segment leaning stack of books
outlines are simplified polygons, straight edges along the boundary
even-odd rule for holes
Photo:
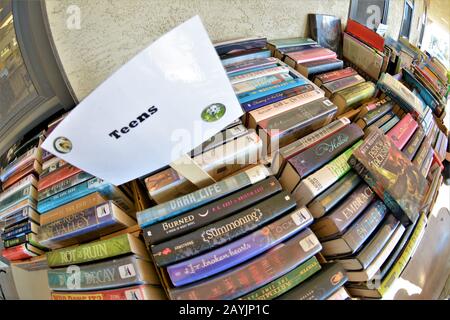
[[[384,47],[384,38],[369,28],[355,21],[348,19],[346,28],[343,37],[343,55],[346,65],[352,67],[368,80],[377,81],[382,73],[386,72],[390,58],[389,51],[386,51]]]
[[[317,238],[308,227],[313,219],[306,207],[298,206],[290,193],[283,189],[278,181],[264,165],[258,165],[240,173],[186,195],[155,206],[138,213],[138,221],[143,231],[146,243],[160,274],[163,285],[171,299],[238,299],[248,300],[271,299],[325,299],[334,295],[335,299],[348,297],[342,291],[338,292],[347,279],[341,266],[337,264],[320,266],[318,253],[322,248]]]
[[[2,184],[2,192],[0,195],[0,225],[2,229],[1,237],[3,250],[2,251],[2,256],[9,261],[16,261],[38,256],[43,255],[45,249],[38,241],[36,237],[39,228],[40,218],[36,211],[37,199],[37,190],[39,175],[42,170],[42,150],[40,146],[44,138],[44,132],[40,132],[28,140],[24,139],[14,145],[2,156],[1,163],[1,172],[0,177]]]

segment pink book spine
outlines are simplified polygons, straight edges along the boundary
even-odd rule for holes
[[[418,126],[417,122],[413,118],[410,114],[408,114],[400,120],[386,135],[390,138],[396,147],[401,150],[407,143],[411,137],[414,133]]]
[[[289,55],[292,59],[296,61],[296,63],[304,63],[314,61],[327,59],[331,58],[335,58],[337,57],[336,53],[328,49],[322,48],[320,49],[314,50],[316,49],[307,50],[300,52],[296,52]]]

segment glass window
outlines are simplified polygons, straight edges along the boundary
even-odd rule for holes
[[[405,1],[404,16],[403,14],[402,26],[400,32],[400,36],[405,37],[409,39],[411,26],[412,19],[414,7],[413,3],[409,1]]]
[[[4,123],[14,115],[22,107],[28,104],[34,99],[39,96],[32,82],[23,60],[16,37],[14,26],[14,22],[12,10],[11,0],[0,0],[0,123]]]
[[[349,18],[362,24],[375,31],[380,23],[386,24],[387,19],[387,15],[389,4],[389,0],[351,0],[349,14]]]

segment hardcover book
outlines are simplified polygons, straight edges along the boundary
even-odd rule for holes
[[[214,222],[246,208],[269,197],[282,190],[281,186],[275,177],[270,177],[266,179],[223,198],[197,208],[175,217],[156,224],[151,225],[143,230],[144,238],[148,246],[156,244],[184,234]]]
[[[327,99],[323,98],[311,102],[293,109],[289,110],[265,120],[258,122],[259,132],[267,143],[268,150],[278,149],[278,147],[282,147],[300,138],[325,125],[329,124],[336,114],[337,107]]]
[[[347,277],[345,271],[339,263],[328,263],[323,265],[321,271],[317,273],[302,284],[278,298],[280,300],[323,300],[330,296],[346,283]]]
[[[380,128],[385,124],[391,120],[392,118],[397,117],[392,111],[390,111],[387,113],[369,126],[364,129],[364,131],[366,135],[374,128]]]
[[[140,286],[129,287],[117,289],[100,291],[89,292],[51,292],[51,300],[164,300],[165,298],[164,291],[159,287],[147,285],[138,285]]]
[[[36,202],[37,196],[37,192],[36,188],[32,185],[28,185],[23,187],[15,192],[11,194],[7,197],[0,201],[0,212],[1,212],[10,208],[20,202],[26,199]]]
[[[343,68],[343,61],[335,58],[319,60],[297,64],[296,69],[299,72],[304,76],[310,79],[315,76],[314,75],[335,70],[339,70]]]
[[[48,270],[48,280],[49,288],[54,291],[71,291],[94,290],[103,290],[118,287],[132,286],[146,284],[158,285],[159,281],[155,270],[150,262],[140,259],[135,256],[128,256],[96,263],[81,265],[80,266],[72,265],[65,268],[54,268]]]
[[[340,119],[336,120],[331,123],[292,143],[276,151],[271,163],[271,169],[274,174],[279,174],[284,167],[288,159],[303,151],[342,129],[350,123],[349,119],[345,118]]]
[[[383,133],[387,134],[392,128],[399,123],[400,119],[398,116],[394,115],[391,119],[381,126],[380,129],[381,129]]]
[[[94,177],[90,174],[83,171],[78,173],[51,186],[38,192],[38,201],[40,201],[53,195],[59,192],[63,191],[76,185],[83,182],[93,178]]]
[[[273,75],[282,74],[288,74],[289,72],[289,68],[284,66],[277,66],[275,67],[274,67],[262,69],[255,71],[251,71],[237,75],[228,76],[232,85],[264,77]]]
[[[25,167],[21,168],[17,171],[16,171],[4,181],[2,183],[2,188],[5,190],[9,188],[21,179],[31,174],[37,176],[41,173],[42,167],[42,165],[36,160],[35,160]]]
[[[339,91],[331,98],[331,101],[338,106],[338,115],[342,114],[346,109],[355,107],[373,96],[375,92],[375,85],[371,82],[363,82]]]
[[[40,178],[38,184],[38,190],[40,191],[52,185],[72,176],[82,171],[81,170],[81,169],[75,167],[69,164],[65,164],[64,166],[50,173],[44,177]]]
[[[96,261],[132,253],[143,259],[148,260],[149,258],[148,253],[142,241],[130,234],[127,233],[114,237],[67,248],[58,249],[47,253],[47,258],[49,267],[57,267]]]
[[[280,177],[280,182],[287,191],[291,192],[301,180],[327,163],[339,155],[361,138],[363,137],[364,133],[359,127],[354,124],[350,124],[335,134],[326,138],[319,143],[289,159]]]
[[[232,85],[236,95],[261,89],[262,88],[273,85],[290,80],[293,80],[293,77],[287,73],[278,73],[280,74],[271,75],[242,82],[237,83]]]
[[[354,253],[358,250],[374,231],[383,219],[387,211],[386,207],[381,200],[375,200],[354,223],[345,232],[341,237],[335,239],[322,242],[323,247],[322,254],[326,257],[332,257],[350,255]]]
[[[385,137],[381,130],[374,129],[364,141],[362,145],[354,151],[349,163],[375,192],[386,204],[392,212],[400,221],[405,226],[416,221],[418,217],[421,207],[421,202],[427,186],[426,179],[421,175],[417,169],[393,144],[389,138]]]
[[[380,35],[374,31],[367,27],[353,20],[348,19],[345,31],[355,37],[369,46],[381,52],[385,51],[384,50],[384,38]]]
[[[225,66],[225,69],[228,74],[228,75],[232,75],[233,73],[247,71],[247,70],[265,66],[272,66],[276,65],[279,61],[279,60],[273,57],[270,57],[266,58],[261,58],[249,60],[247,60]]]
[[[44,254],[44,251],[28,243],[24,243],[19,245],[18,245],[3,250],[1,253],[3,257],[10,261],[13,261],[26,259]]]
[[[249,112],[262,107],[299,95],[308,92],[312,91],[315,89],[313,85],[309,84],[305,84],[296,87],[279,92],[274,93],[267,96],[244,103],[241,104],[241,106],[245,112]]]
[[[316,48],[304,51],[287,53],[284,62],[293,68],[296,68],[297,64],[305,63],[313,61],[328,59],[333,59],[337,58],[337,54],[329,49],[323,48]]]
[[[182,286],[214,275],[222,271],[229,269],[254,257],[268,250],[281,242],[286,240],[306,227],[313,221],[312,217],[306,208],[302,208],[284,216],[263,228],[233,242],[199,256],[187,260],[167,267],[167,271],[172,282],[176,286]]]
[[[257,59],[262,58],[267,58],[271,57],[271,52],[270,50],[260,49],[251,49],[253,50],[248,50],[241,53],[225,55],[220,56],[223,66],[227,66],[233,64],[249,60]]]
[[[366,127],[371,125],[393,109],[394,105],[394,103],[390,101],[388,102],[380,105],[380,106],[373,110],[366,113],[366,114],[356,121],[356,124],[362,129],[366,128]]]
[[[312,257],[291,271],[279,278],[256,290],[238,299],[241,300],[270,300],[274,299],[288,291],[291,290],[322,269],[316,257]]]
[[[373,80],[377,80],[379,77],[383,67],[384,62],[383,60],[383,56],[379,54],[376,50],[366,45],[349,34],[344,31],[343,38],[343,57],[349,61],[366,74]]]
[[[49,248],[54,249],[94,240],[100,237],[136,224],[136,221],[130,217],[111,201],[107,201],[94,207],[89,208],[85,210],[49,223],[41,225],[38,235],[39,241],[41,244]]]
[[[358,74],[355,70],[350,67],[348,67],[341,70],[338,70],[325,73],[318,75],[315,77],[314,82],[317,86],[321,87],[323,84],[341,79],[348,77],[353,76]]]
[[[137,213],[138,223],[143,228],[163,220],[165,220],[202,205],[248,186],[264,179],[269,175],[268,170],[262,165],[254,167],[236,175],[230,177],[182,197],[177,198],[162,204],[153,207]]]
[[[340,155],[316,172],[301,181],[295,189],[293,193],[294,198],[297,200],[299,205],[306,205],[317,196],[346,174],[351,169],[347,162],[354,150],[362,144],[362,140],[360,140]]]
[[[320,195],[307,206],[309,210],[315,219],[317,219],[323,216],[338,204],[342,200],[354,190],[360,183],[362,181],[360,177],[352,170],[346,174],[323,193]]]
[[[369,265],[377,256],[391,237],[396,229],[400,224],[398,220],[391,214],[388,214],[380,227],[364,248],[354,255],[340,259],[339,262],[343,265],[346,270],[352,271],[356,271],[366,269]]]
[[[223,273],[195,284],[173,289],[169,289],[169,295],[171,299],[178,300],[206,300],[235,299],[267,284],[289,272],[321,250],[321,245],[313,233],[308,228],[304,231],[283,243],[251,260]]]
[[[413,118],[409,113],[401,119],[386,135],[386,136],[390,138],[396,147],[401,150],[407,144],[411,137],[414,133],[418,126],[417,122]]]
[[[363,183],[358,187],[339,205],[328,214],[313,224],[311,228],[320,240],[327,238],[335,237],[343,234],[343,233],[359,216],[371,202],[375,197],[372,191],[368,185]]]
[[[296,205],[295,200],[287,193],[284,191],[249,208],[238,213],[177,238],[152,246],[153,259],[158,266],[164,266],[190,257],[206,251],[228,242],[253,230],[260,227],[293,209]]]
[[[325,95],[326,97],[330,97],[334,94],[340,91],[351,87],[359,84],[365,82],[365,79],[359,75],[353,75],[355,76],[351,76],[324,84],[321,88],[325,91]]]
[[[279,59],[283,61],[287,53],[303,51],[312,49],[317,48],[321,48],[321,46],[317,44],[308,44],[306,45],[295,46],[291,47],[279,48],[274,51],[274,57]]]
[[[341,41],[341,22],[340,18],[331,15],[319,14],[308,14],[308,21],[310,34],[312,39],[316,41],[321,46],[329,49],[335,52],[340,55],[342,50]]]
[[[276,49],[291,47],[297,46],[310,45],[316,44],[317,43],[313,40],[308,38],[295,37],[297,38],[274,39],[268,41],[268,48],[273,51]]]
[[[243,51],[253,49],[261,49],[266,47],[267,43],[267,39],[263,37],[259,37],[255,38],[251,38],[231,40],[218,43],[213,43],[218,55],[229,54],[229,53]]]
[[[31,174],[23,178],[5,190],[0,194],[0,201],[1,201],[8,197],[19,190],[29,186],[32,185],[36,188],[37,184],[37,180],[35,176]]]

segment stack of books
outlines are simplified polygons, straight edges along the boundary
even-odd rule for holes
[[[154,300],[165,299],[165,295],[144,244],[139,238],[140,232],[139,228],[132,227],[92,242],[55,250],[48,253],[47,258],[49,268],[48,273],[49,287],[52,291],[51,296],[53,300]]]
[[[168,296],[172,299],[236,299],[249,300],[272,299],[325,299],[334,295],[335,299],[348,297],[338,292],[348,278],[340,265],[336,264],[322,266],[319,262],[321,246],[316,236],[308,227],[314,219],[305,207],[298,206],[290,193],[283,189],[279,182],[264,165],[259,165],[186,195],[155,206],[138,213],[138,221],[143,231],[146,243],[159,272]]]
[[[384,38],[369,28],[353,20],[349,19],[343,36],[343,56],[347,66],[351,66],[356,70],[364,77],[368,80],[377,81],[382,73],[386,72],[390,58],[389,51],[385,51],[384,44]]]
[[[40,146],[44,138],[44,132],[40,132],[30,139],[23,139],[11,147],[1,158],[1,170],[0,177],[2,184],[2,192],[0,195],[0,219],[2,247],[4,248],[1,253],[4,258],[10,261],[17,261],[38,256],[43,255],[45,249],[37,240],[37,235],[40,222],[40,217],[36,210],[38,194],[37,191],[39,175],[42,170],[42,150]]]

